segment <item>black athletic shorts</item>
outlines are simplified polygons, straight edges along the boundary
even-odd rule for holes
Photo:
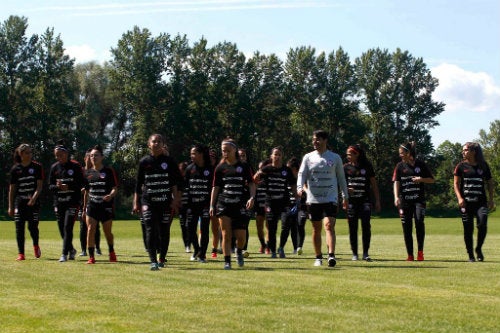
[[[107,207],[99,205],[95,205],[89,204],[86,209],[86,215],[98,221],[99,222],[105,222],[113,219],[114,217],[114,212],[112,207]]]
[[[319,221],[323,220],[324,217],[331,217],[336,218],[337,214],[337,208],[338,208],[336,204],[332,202],[327,202],[329,203],[314,203],[308,204],[308,211],[310,216],[310,220],[313,221]]]

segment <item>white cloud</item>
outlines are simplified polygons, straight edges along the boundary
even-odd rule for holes
[[[97,55],[96,51],[90,46],[85,44],[84,45],[80,45],[70,46],[66,47],[65,53],[71,57],[71,58],[75,58],[75,62],[78,63],[83,63],[85,62],[99,60],[97,59]]]
[[[462,111],[483,112],[490,111],[500,105],[500,86],[495,83],[493,79],[489,74],[482,72],[473,72],[467,71],[458,66],[446,63],[443,63],[431,69],[433,76],[439,79],[439,85],[434,93],[433,98],[446,104],[446,111]]]

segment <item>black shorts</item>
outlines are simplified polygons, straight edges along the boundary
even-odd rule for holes
[[[101,206],[95,205],[87,205],[86,210],[86,215],[94,219],[98,222],[105,222],[113,219],[114,217],[114,211],[112,207]]]
[[[233,230],[240,229],[247,229],[250,219],[249,212],[245,209],[239,205],[228,205],[218,204],[216,211],[216,216],[221,217],[225,216],[231,218],[231,226]]]
[[[308,211],[310,216],[310,220],[313,221],[320,221],[324,218],[327,217],[331,217],[336,218],[337,214],[337,210],[338,208],[336,204],[332,202],[328,202],[330,203],[312,203],[308,205]]]

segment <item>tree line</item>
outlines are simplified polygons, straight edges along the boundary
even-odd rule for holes
[[[154,36],[148,29],[135,26],[123,34],[111,51],[112,59],[102,64],[92,62],[78,64],[65,53],[63,41],[53,28],[47,28],[43,33],[27,36],[28,18],[11,16],[0,25],[0,146],[3,171],[1,175],[3,194],[6,190],[13,149],[21,143],[30,143],[34,148],[36,159],[48,169],[53,162],[53,146],[58,139],[64,138],[72,148],[74,158],[81,161],[87,148],[100,144],[105,147],[108,162],[117,169],[121,182],[119,202],[128,205],[133,188],[138,160],[147,153],[146,141],[151,133],[161,133],[166,137],[171,154],[179,161],[188,160],[190,145],[201,143],[217,149],[224,137],[231,136],[247,151],[253,165],[266,158],[273,146],[282,146],[287,157],[300,156],[311,149],[311,134],[316,128],[330,132],[329,147],[343,156],[348,144],[361,143],[375,168],[385,208],[392,205],[392,171],[398,159],[397,148],[403,142],[416,140],[420,156],[433,166],[436,177],[443,180],[432,191],[431,207],[452,207],[455,203],[449,183],[454,165],[460,159],[461,143],[445,143],[435,150],[431,142],[429,130],[439,125],[435,118],[444,110],[444,103],[433,100],[432,95],[438,85],[424,61],[403,50],[370,49],[353,60],[341,47],[329,53],[317,51],[311,46],[291,48],[282,61],[276,54],[265,55],[257,51],[247,58],[234,43],[224,41],[211,46],[205,38],[191,43],[185,35],[164,33]],[[496,156],[487,152],[498,153],[498,140],[494,137],[485,148],[487,157]],[[481,138],[485,144],[490,133],[483,132]],[[496,123],[494,130],[497,139],[500,125]]]

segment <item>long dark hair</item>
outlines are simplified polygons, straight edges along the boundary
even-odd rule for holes
[[[355,151],[358,155],[358,159],[357,161],[360,167],[373,167],[371,162],[368,159],[365,151],[360,144],[353,144],[355,145],[350,145],[347,150],[351,150]]]
[[[410,141],[412,142],[408,142],[401,144],[400,143],[400,148],[402,148],[406,151],[410,153],[411,156],[415,159],[416,159],[416,145],[415,141]]]
[[[203,156],[204,167],[206,168],[211,166],[210,152],[208,147],[204,145],[200,144],[196,144],[192,146],[191,149],[194,149],[197,153],[201,153]]]
[[[21,163],[21,153],[26,150],[29,149],[31,149],[31,147],[29,144],[23,143],[24,144],[20,144],[15,150],[13,156],[14,163]]]
[[[466,142],[465,145],[468,148],[466,149],[473,150],[475,153],[475,158],[476,162],[480,167],[484,169],[486,165],[486,163],[482,149],[480,145],[481,144],[479,144],[475,142]]]

